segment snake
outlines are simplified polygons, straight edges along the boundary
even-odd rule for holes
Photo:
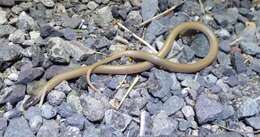
[[[40,107],[43,103],[45,96],[54,88],[63,81],[73,79],[86,74],[87,83],[94,91],[97,90],[90,80],[90,76],[92,73],[101,74],[134,74],[149,70],[150,69],[155,66],[157,66],[167,71],[173,72],[186,73],[194,73],[199,71],[208,66],[216,59],[219,49],[218,40],[216,36],[212,30],[206,25],[200,22],[192,21],[184,22],[171,29],[169,34],[166,39],[162,48],[156,53],[151,53],[143,51],[129,50],[113,54],[107,57],[100,61],[88,66],[82,66],[59,74],[50,79],[45,85],[41,87],[31,94],[30,98],[26,100],[23,106],[25,109],[29,107],[38,103]],[[204,34],[209,42],[209,47],[208,54],[204,58],[200,59],[194,63],[189,64],[177,63],[172,62],[166,59],[165,58],[171,50],[174,43],[178,36],[190,30],[198,31]],[[138,59],[143,61],[135,64],[115,65],[104,65],[110,62],[123,56],[130,57],[134,59]]]

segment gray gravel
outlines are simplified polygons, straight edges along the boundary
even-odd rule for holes
[[[219,1],[206,0],[202,1],[205,11],[211,14],[204,14],[198,1],[168,0],[131,0],[127,1],[113,0],[73,0],[69,1],[45,0],[0,0],[0,118],[0,137],[18,136],[35,137],[59,136],[70,137],[112,137],[139,136],[140,129],[144,128],[144,136],[158,136],[185,137],[189,136],[210,137],[242,137],[242,135],[229,131],[224,130],[217,125],[224,125],[228,128],[245,132],[251,132],[260,129],[259,122],[260,57],[260,10],[249,0]],[[121,75],[91,74],[91,80],[101,91],[93,92],[87,83],[84,74],[78,78],[63,81],[46,95],[43,106],[32,106],[25,110],[21,107],[30,94],[35,94],[52,78],[58,74],[62,74],[66,71],[81,66],[88,66],[105,58],[114,53],[130,50],[150,51],[150,49],[144,46],[129,33],[115,25],[115,19],[137,35],[143,38],[157,50],[161,49],[171,29],[184,22],[191,21],[199,21],[208,26],[217,37],[220,49],[216,60],[206,68],[194,73],[181,73],[169,72],[160,66],[156,66],[139,74],[140,78],[118,110],[112,107],[121,100],[137,74]],[[194,63],[200,60],[208,54],[209,46],[209,41],[202,33],[195,31],[184,33],[177,39],[167,57],[171,61],[177,63]],[[144,21],[180,3],[184,3],[163,17],[154,20],[143,26],[138,26]],[[125,57],[108,63],[112,65],[134,64],[143,61]],[[243,137],[254,137],[250,134],[244,134]],[[249,20],[253,25],[247,25]]]

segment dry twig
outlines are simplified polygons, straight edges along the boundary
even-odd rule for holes
[[[138,26],[141,27],[149,23],[154,20],[158,19],[166,15],[178,7],[184,3],[185,2],[182,2],[178,4],[173,6],[172,7],[157,15],[143,22]]]

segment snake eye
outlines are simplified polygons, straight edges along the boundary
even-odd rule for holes
[[[36,96],[31,96],[24,102],[23,107],[24,109],[28,109],[29,107],[37,104],[40,100],[40,98]]]

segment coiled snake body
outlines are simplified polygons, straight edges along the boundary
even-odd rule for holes
[[[130,74],[139,73],[147,70],[153,67],[154,65],[159,66],[166,70],[173,72],[180,72],[189,73],[196,72],[206,67],[212,63],[215,59],[218,53],[218,41],[215,35],[208,27],[201,23],[197,22],[185,22],[172,29],[163,46],[156,55],[154,54],[141,51],[134,51],[130,50],[119,53],[114,54],[90,66],[85,66],[74,69],[55,76],[47,82],[47,84],[40,89],[35,92],[33,96],[24,103],[24,108],[28,108],[30,105],[38,103],[40,100],[40,106],[43,102],[44,98],[47,93],[64,80],[68,80],[87,74],[87,81],[90,87],[95,90],[95,87],[91,83],[89,78],[91,73],[114,74]],[[189,30],[196,30],[201,32],[205,34],[210,44],[209,52],[206,57],[192,64],[184,64],[174,63],[169,61],[165,58],[171,49],[173,44],[173,43],[180,33],[183,33]],[[126,56],[140,59],[145,61],[136,64],[126,65],[102,65],[121,57]]]

